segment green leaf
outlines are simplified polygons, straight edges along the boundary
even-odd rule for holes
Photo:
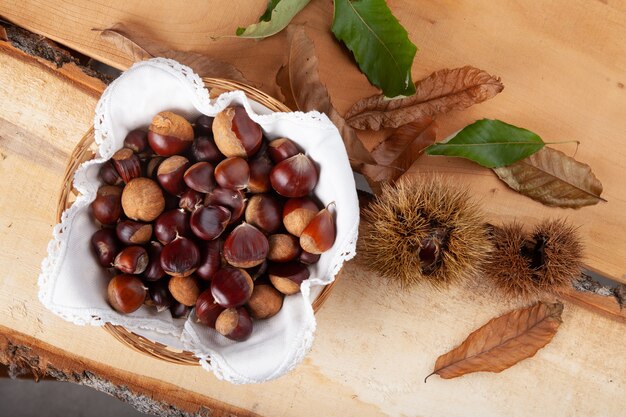
[[[411,78],[411,68],[417,48],[408,38],[408,33],[393,15],[384,0],[335,0],[332,30],[336,38],[344,43],[352,52],[361,70],[367,77],[372,84],[381,88],[386,97],[407,96],[415,94],[415,87]]]
[[[426,153],[430,155],[442,155],[460,157],[469,159],[487,168],[495,168],[509,165],[527,157],[540,150],[545,145],[542,139],[531,131],[508,124],[498,120],[483,119],[465,127],[450,140],[444,143],[436,143],[427,148]]]
[[[281,0],[270,0],[268,4],[267,8],[263,15],[260,16],[259,21],[270,21],[272,13],[276,6]]]
[[[310,0],[270,0],[266,11],[261,17],[259,23],[253,24],[245,28],[239,27],[236,31],[237,36],[245,38],[262,39],[273,35],[279,32],[285,28],[297,13],[298,13],[308,4]],[[271,15],[268,19],[268,11]]]

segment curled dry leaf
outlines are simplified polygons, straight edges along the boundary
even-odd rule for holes
[[[437,360],[432,374],[438,374],[441,378],[450,379],[469,373],[482,371],[491,372],[500,372],[514,365],[524,359],[534,356],[536,352],[551,341],[562,321],[561,316],[564,304],[540,302],[530,307],[516,310],[494,319],[472,333],[468,337],[460,346],[441,356]]]
[[[307,111],[315,110],[325,113],[338,129],[345,145],[350,161],[353,170],[361,173],[373,181],[381,181],[388,180],[397,175],[398,170],[395,168],[378,165],[374,159],[364,146],[354,131],[339,114],[332,105],[327,89],[321,82],[318,72],[318,59],[315,53],[314,44],[306,34],[303,26],[291,26],[287,28],[290,40],[290,45],[287,65],[280,68],[276,77],[276,81],[280,88],[283,95],[283,101],[294,110]]]
[[[119,23],[108,29],[101,30],[100,36],[124,53],[134,62],[145,60],[157,56],[173,59],[192,68],[195,72],[204,77],[223,78],[242,82],[250,84],[245,78],[240,71],[230,64],[214,59],[200,53],[171,50],[163,47],[153,40],[138,34],[129,35],[130,31],[124,27],[125,26]]]
[[[357,129],[364,129],[379,130],[383,127],[389,127],[396,128],[406,123],[416,121],[425,117],[434,117],[439,114],[454,110],[461,110],[491,98],[502,91],[504,87],[499,78],[491,75],[484,71],[470,66],[454,69],[446,69],[435,72],[428,77],[415,83],[417,93],[408,97],[390,100],[381,94],[360,100],[346,113],[345,118],[349,125]]]
[[[555,149],[546,147],[530,156],[511,165],[493,169],[494,171],[508,186],[524,195],[549,206],[572,208],[577,208],[598,203],[600,201],[607,201],[600,196],[603,188],[601,183],[593,173],[589,166],[574,159]]]

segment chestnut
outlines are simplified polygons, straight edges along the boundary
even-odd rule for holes
[[[150,241],[145,247],[149,259],[148,264],[142,275],[143,279],[147,281],[157,281],[167,275],[161,266],[160,257],[163,246],[161,243],[154,241]]]
[[[135,154],[139,154],[143,153],[146,149],[148,145],[147,136],[147,132],[140,129],[136,129],[129,132],[125,137],[123,146],[132,150]]]
[[[215,142],[219,150],[227,157],[238,156],[243,158],[247,158],[254,155],[259,149],[262,143],[262,132],[260,126],[250,118],[245,109],[239,105],[235,107],[229,107],[218,113],[213,122],[212,129]]]
[[[187,318],[191,310],[191,308],[175,300],[174,300],[170,306],[170,311],[172,318],[176,319],[183,318]]]
[[[281,309],[283,304],[284,295],[270,285],[265,284],[255,285],[252,294],[246,306],[252,317],[256,319],[264,319],[272,317],[278,313]]]
[[[98,259],[99,264],[104,267],[110,268],[116,256],[120,249],[120,245],[116,237],[115,231],[112,229],[102,229],[95,232],[92,236],[91,243]]]
[[[301,250],[298,238],[289,234],[275,234],[268,237],[269,245],[269,251],[267,256],[268,260],[275,262],[287,262],[293,260],[300,254]]]
[[[300,237],[300,245],[302,249],[313,254],[320,254],[330,249],[334,243],[336,235],[334,219],[327,207],[320,211],[308,224],[303,231]]]
[[[304,229],[319,211],[318,205],[311,199],[307,197],[301,198],[290,199],[285,202],[282,213],[283,223],[288,232],[295,236],[300,237]]]
[[[165,111],[157,114],[153,119],[148,131],[148,141],[150,146],[156,154],[163,156],[170,156],[183,153],[192,145],[194,138],[193,126],[183,117],[171,112]]]
[[[204,199],[204,195],[192,189],[189,189],[181,194],[178,204],[179,207],[189,212],[193,212],[198,206],[202,205]]]
[[[137,155],[136,156],[130,148],[122,148],[113,155],[111,160],[115,168],[122,179],[126,183],[133,179],[141,176],[141,163]]]
[[[223,254],[227,262],[231,265],[240,268],[249,268],[261,264],[267,256],[269,249],[269,244],[267,239],[264,234],[255,227],[245,222],[235,228],[226,238],[224,243]]]
[[[173,195],[180,195],[185,190],[186,186],[184,179],[184,175],[190,163],[188,159],[179,155],[174,155],[164,160],[159,166],[157,170],[157,179],[160,185],[169,193]]]
[[[287,197],[303,197],[309,194],[316,186],[318,179],[318,173],[316,168],[312,161],[304,154],[298,154],[282,161],[274,166],[270,174],[270,181],[273,188],[278,194]]]
[[[173,276],[187,276],[191,274],[196,270],[199,263],[200,254],[197,245],[192,241],[184,237],[178,237],[163,247],[160,258],[161,266],[166,273]]]
[[[127,245],[141,245],[147,243],[150,239],[152,235],[152,225],[148,223],[143,223],[130,220],[124,220],[116,224],[116,234],[120,241]]]
[[[265,273],[267,270],[268,264],[267,259],[262,262],[262,263],[251,268],[247,268],[246,270],[249,274],[255,283],[256,283],[257,279],[262,278]]]
[[[284,160],[296,155],[301,152],[298,147],[294,142],[289,139],[285,138],[281,138],[273,140],[269,143],[268,148],[268,153],[270,157],[274,164],[278,164]]]
[[[245,206],[244,193],[239,190],[232,190],[220,187],[219,187],[206,194],[204,204],[207,206],[221,206],[226,208],[230,211],[231,215],[229,222],[230,225],[240,219],[244,212]]]
[[[160,187],[153,181],[147,178],[140,177],[132,180],[124,187],[121,198],[121,204],[125,214],[128,218],[139,221],[150,222],[157,218],[163,211],[165,207],[165,199]]]
[[[188,276],[172,276],[169,281],[168,288],[173,298],[180,303],[190,307],[195,305],[199,295],[200,295],[200,286],[197,279],[193,274]]]
[[[176,236],[191,237],[190,218],[190,213],[182,209],[174,209],[162,213],[156,220],[154,224],[154,235],[156,239],[164,245],[172,241]]]
[[[183,178],[186,185],[190,188],[201,193],[206,193],[215,188],[214,170],[212,165],[207,162],[197,162],[188,168],[185,172]]]
[[[226,308],[240,306],[246,303],[251,296],[254,284],[252,278],[245,270],[235,268],[227,267],[219,270],[213,277],[211,281],[211,292],[216,302],[220,305]]]
[[[124,314],[132,313],[142,306],[146,297],[147,290],[139,278],[135,276],[127,274],[122,274],[116,276],[109,281],[107,292],[107,299],[110,305],[117,311]]]
[[[205,240],[213,240],[220,236],[226,228],[229,223],[230,217],[231,215],[228,209],[220,206],[200,206],[191,214],[190,225],[193,234],[199,238]]]
[[[168,288],[169,280],[164,279],[155,282],[151,282],[148,286],[149,303],[148,304],[156,307],[157,312],[161,312],[167,310],[172,304],[173,298]]]
[[[122,189],[118,187],[109,185],[106,185],[99,188],[95,199],[91,204],[92,211],[94,218],[104,225],[111,225],[115,224],[122,214]]]
[[[250,176],[249,166],[245,159],[238,157],[229,157],[220,162],[215,168],[215,179],[219,186],[224,188],[231,189],[241,190],[247,187]]]
[[[206,115],[202,114],[195,120],[194,127],[194,132],[196,136],[207,136],[212,135],[212,127],[214,118]]]
[[[165,159],[164,157],[159,156],[155,156],[150,158],[146,165],[146,171],[145,169],[146,177],[157,180],[157,174],[158,168],[160,165]]]
[[[113,264],[114,267],[124,273],[129,274],[141,274],[147,267],[149,258],[145,249],[140,246],[128,246],[118,253],[115,258]]]
[[[298,260],[302,263],[306,265],[309,265],[314,264],[318,262],[321,256],[320,254],[313,254],[302,250],[298,258]]]
[[[240,307],[238,308],[230,308],[223,311],[218,317],[216,321],[215,327],[218,332],[229,339],[236,341],[243,341],[249,338],[252,332],[253,327],[251,318],[245,308]]]
[[[225,308],[216,303],[210,289],[207,289],[198,296],[195,306],[195,313],[197,321],[214,329],[217,318],[224,309]]]
[[[111,161],[110,160],[103,163],[100,168],[99,173],[100,178],[108,185],[119,185],[123,184],[123,180],[119,174]]]
[[[265,151],[263,154],[249,161],[249,166],[250,176],[247,188],[250,193],[266,193],[271,191],[271,184],[269,179],[269,175],[273,166]]]
[[[206,281],[211,280],[214,274],[221,268],[222,258],[221,253],[223,245],[223,241],[220,239],[216,239],[210,241],[199,243],[200,255],[200,260],[199,265],[195,273],[200,278]]]
[[[192,145],[191,149],[191,153],[196,162],[206,161],[212,164],[216,164],[223,159],[224,159],[224,155],[222,155],[212,138],[212,133],[210,137],[204,136],[200,136],[195,139]]]
[[[248,202],[245,212],[245,221],[257,227],[265,233],[273,233],[279,230],[282,224],[282,219],[281,215],[282,209],[282,205],[277,198],[269,194],[259,194],[252,196]]]
[[[269,265],[268,270],[270,281],[277,290],[286,295],[294,294],[300,291],[300,286],[303,281],[309,278],[310,274],[308,269],[303,265],[296,261],[285,263],[273,263]]]

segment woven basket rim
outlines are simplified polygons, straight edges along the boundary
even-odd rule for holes
[[[200,366],[198,359],[193,353],[172,348],[137,334],[119,325],[115,325],[105,322],[104,329],[119,341],[136,351],[170,363],[181,365]],[[78,143],[71,154],[64,173],[62,186],[59,195],[56,217],[57,223],[61,221],[62,213],[70,207],[77,192],[73,187],[73,180],[76,169],[84,162],[93,159],[95,155],[95,133],[92,125]],[[289,107],[267,94],[249,85],[236,81],[216,78],[202,77],[205,86],[213,97],[227,91],[241,90],[250,98],[276,112],[287,112],[292,111]],[[315,312],[319,310],[327,299],[335,284],[337,277],[333,282],[325,286],[312,305]]]

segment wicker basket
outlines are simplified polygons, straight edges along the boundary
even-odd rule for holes
[[[191,352],[177,350],[134,333],[121,326],[106,323],[103,328],[117,339],[135,350],[171,363],[185,365],[199,365],[198,360]],[[72,186],[75,170],[84,162],[94,158],[97,148],[94,138],[94,131],[92,127],[80,141],[72,153],[65,172],[56,215],[57,222],[61,222],[61,213],[72,205],[76,198],[77,192]],[[287,106],[268,95],[250,86],[233,81],[210,78],[203,78],[203,82],[209,90],[212,98],[226,91],[241,90],[251,99],[276,112],[285,112],[290,110]],[[325,301],[330,293],[335,282],[325,286],[313,304],[313,308],[316,312]]]

